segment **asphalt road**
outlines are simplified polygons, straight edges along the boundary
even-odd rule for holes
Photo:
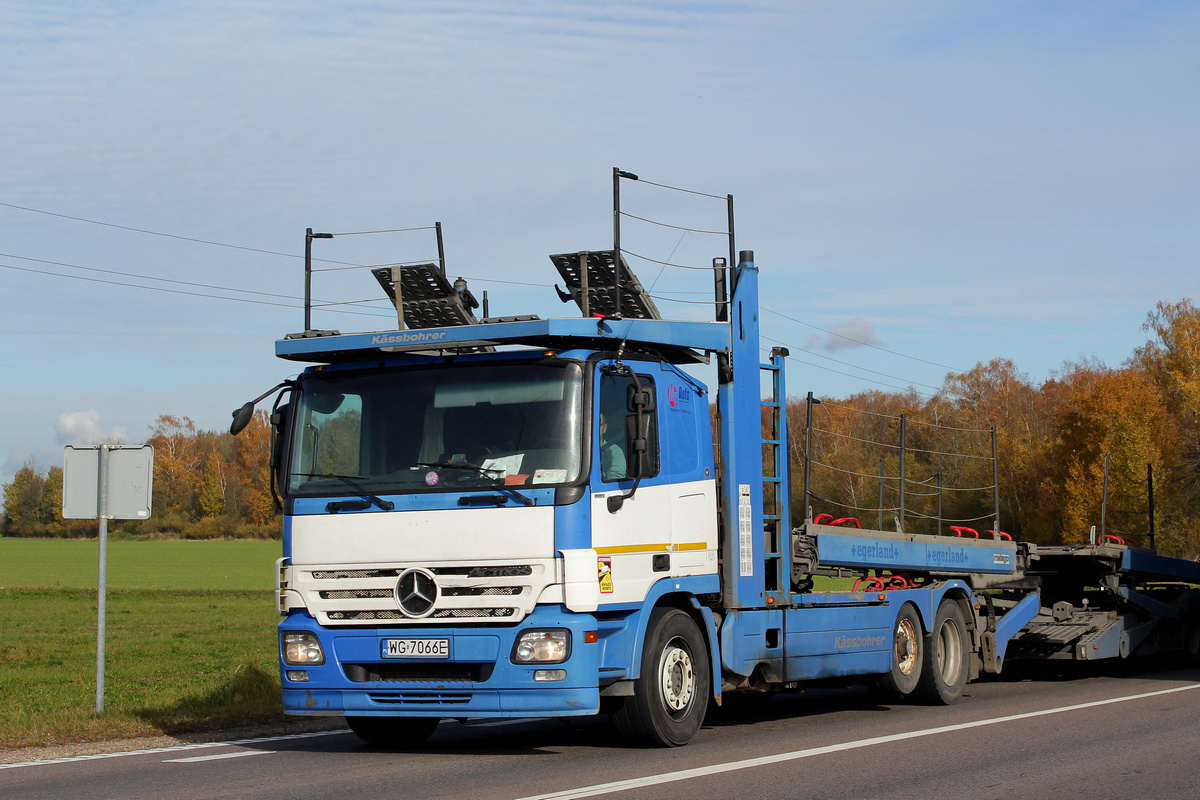
[[[1200,669],[1118,669],[1047,680],[1001,679],[972,684],[957,706],[879,705],[863,689],[818,690],[729,710],[710,720],[690,746],[671,750],[630,748],[615,738],[603,719],[444,722],[421,750],[396,753],[369,748],[348,732],[330,732],[0,766],[0,797],[5,800],[119,798],[345,800],[372,798],[499,800],[599,797],[623,800],[731,800],[963,798],[1140,798],[1199,798],[1200,788]]]

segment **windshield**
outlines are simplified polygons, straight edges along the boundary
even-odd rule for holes
[[[403,493],[564,484],[578,480],[581,462],[582,371],[577,364],[563,362],[462,365],[308,375],[301,384],[286,488],[291,495],[349,495]]]

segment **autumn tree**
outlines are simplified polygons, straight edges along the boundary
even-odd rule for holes
[[[193,517],[205,458],[194,423],[190,418],[162,414],[151,428],[151,435],[146,443],[154,447],[154,507],[164,512],[176,512]]]
[[[1166,467],[1166,492],[1161,492],[1164,521],[1167,525],[1168,546],[1178,554],[1193,558],[1200,556],[1200,421],[1197,416],[1200,405],[1200,311],[1186,298],[1176,303],[1159,302],[1142,327],[1152,338],[1136,350],[1130,363],[1143,369],[1161,393],[1162,401],[1172,418],[1176,446]]]
[[[220,453],[214,448],[207,459],[199,492],[198,501],[200,512],[204,517],[217,517],[223,515],[227,510],[226,497],[226,475],[228,468]]]
[[[1065,543],[1086,541],[1091,527],[1103,524],[1113,532],[1142,537],[1148,528],[1146,476],[1147,463],[1159,471],[1172,457],[1171,421],[1159,392],[1144,370],[1132,367],[1114,370],[1095,362],[1069,365],[1056,382],[1063,398],[1055,411],[1051,456],[1062,509],[1062,536]],[[1106,456],[1110,459],[1108,504],[1109,516],[1101,520]]]
[[[270,462],[272,438],[267,412],[260,410],[255,413],[250,422],[237,436],[237,461],[240,471],[241,504],[245,513],[255,524],[264,525],[271,523],[279,516],[271,486],[271,475]]]
[[[4,503],[6,510],[5,535],[27,535],[48,522],[44,497],[46,486],[46,478],[41,474],[35,460],[29,459],[15,474],[12,482],[4,485],[3,490]]]
[[[1056,540],[1058,517],[1047,449],[1052,427],[1045,395],[1007,359],[994,359],[965,373],[952,373],[947,376],[943,389],[930,405],[945,401],[950,408],[939,417],[950,429],[943,443],[959,452],[978,454],[990,450],[990,441],[981,449],[979,432],[995,426],[1002,521],[1006,531],[1017,537],[1042,542]],[[976,485],[992,485],[990,460],[974,461],[967,477]]]

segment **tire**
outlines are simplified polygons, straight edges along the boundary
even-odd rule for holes
[[[911,603],[905,603],[897,614],[893,634],[893,648],[891,669],[876,684],[876,689],[888,696],[904,699],[910,696],[917,688],[920,681],[924,659],[924,637],[918,614]]]
[[[931,703],[949,705],[958,701],[961,697],[969,676],[969,642],[964,615],[958,602],[950,598],[944,598],[939,606],[932,629],[924,644],[924,660],[919,681],[918,692],[923,699]]]
[[[383,748],[394,749],[408,748],[420,745],[432,734],[441,720],[434,717],[346,716],[346,721],[351,730],[366,743]]]
[[[696,735],[703,723],[711,693],[711,669],[706,642],[693,618],[683,611],[672,608],[657,608],[652,612],[642,652],[640,676],[636,681],[633,695],[621,698],[622,702],[610,717],[621,736],[657,746],[671,747],[685,745]]]

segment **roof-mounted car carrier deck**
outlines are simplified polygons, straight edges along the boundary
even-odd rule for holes
[[[555,350],[583,348],[606,351],[616,350],[623,342],[627,351],[652,350],[673,363],[682,364],[703,362],[705,352],[723,351],[730,345],[728,324],[715,322],[687,322],[644,319],[568,318],[513,321],[449,327],[343,334],[331,332],[325,335],[295,334],[276,342],[276,355],[284,359],[320,363],[373,360],[411,353],[453,354],[484,346],[519,346]]]

